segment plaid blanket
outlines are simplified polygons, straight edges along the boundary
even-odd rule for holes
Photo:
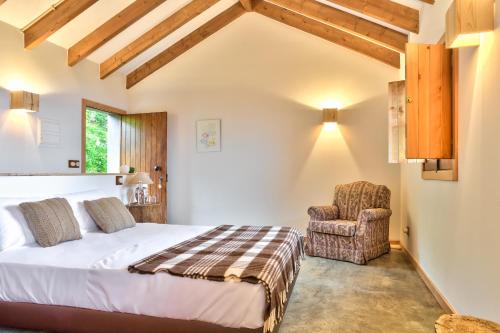
[[[267,310],[265,314],[264,332],[270,332],[282,320],[290,287],[300,267],[300,259],[304,256],[303,243],[303,237],[296,229],[288,227],[273,227],[239,226],[222,225],[196,237],[178,244],[144,259],[129,266],[129,272],[148,273],[167,272],[173,275],[201,279],[205,279],[217,281],[241,281],[257,284],[262,284],[266,292]]]

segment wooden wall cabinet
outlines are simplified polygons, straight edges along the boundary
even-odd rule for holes
[[[407,44],[406,49],[406,159],[433,159],[452,158],[452,101],[451,72],[451,51],[445,48],[444,44]]]

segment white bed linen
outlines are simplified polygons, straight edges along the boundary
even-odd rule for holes
[[[131,273],[127,271],[128,265],[156,252],[207,231],[213,227],[150,224],[146,223],[111,234],[99,232],[91,232],[84,235],[82,240],[66,242],[53,247],[43,248],[33,244],[7,250],[0,252],[0,300],[7,301],[72,306],[107,311],[112,311],[188,320],[198,320],[236,328],[240,327],[253,328],[262,327],[265,307],[265,293],[261,285],[235,282],[219,282],[178,277],[165,273],[150,275]]]

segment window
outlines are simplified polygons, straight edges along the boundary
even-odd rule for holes
[[[83,100],[82,113],[82,139],[84,143],[82,147],[82,165],[84,173],[118,173],[120,165],[121,124],[121,113],[116,112],[116,109],[93,102],[87,100]]]

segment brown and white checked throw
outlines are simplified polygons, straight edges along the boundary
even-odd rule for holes
[[[282,319],[290,287],[300,267],[300,259],[304,256],[303,237],[298,230],[288,227],[270,227],[222,225],[205,233],[155,254],[129,266],[129,272],[148,273],[167,272],[173,275],[201,279],[205,279],[217,281],[240,281],[263,285],[266,292],[266,300],[268,307],[265,315],[264,332],[270,332]]]

